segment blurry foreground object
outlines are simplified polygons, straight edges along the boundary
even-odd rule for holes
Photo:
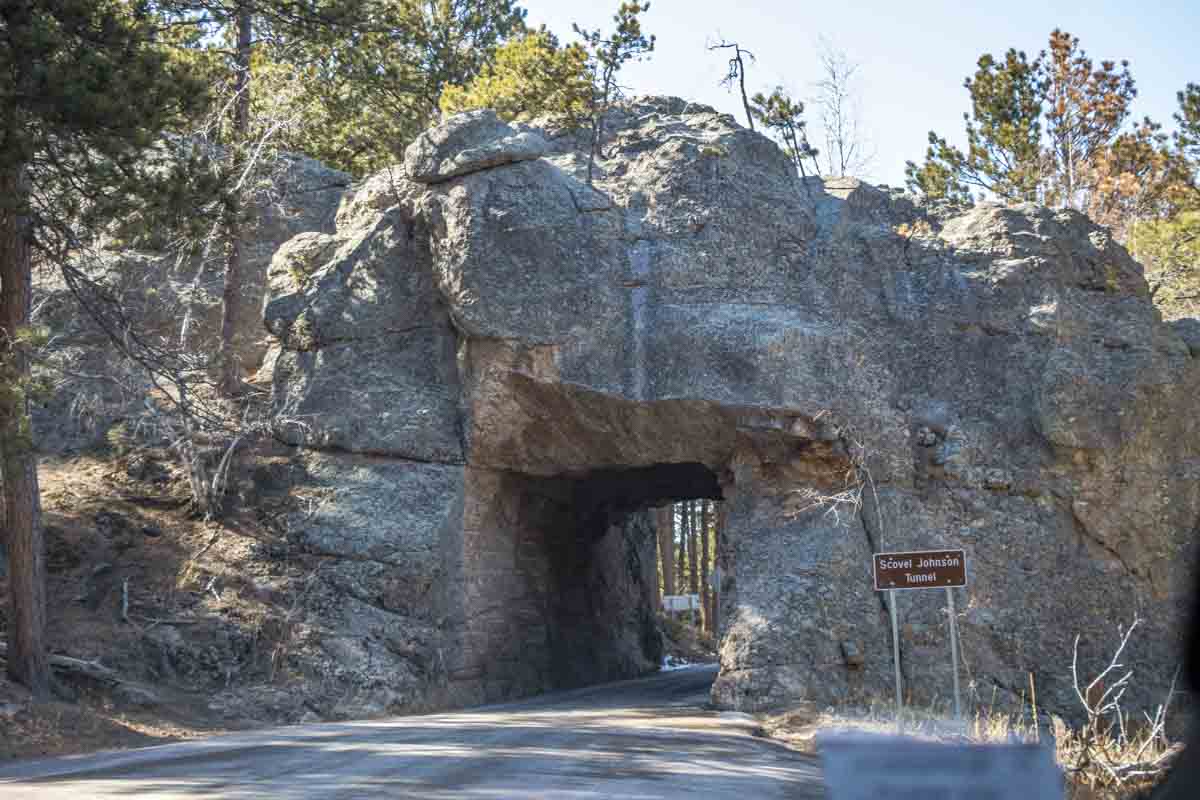
[[[1154,800],[1189,800],[1200,797],[1200,709],[1196,708],[1195,696],[1200,689],[1200,564],[1195,571],[1193,597],[1193,608],[1185,654],[1185,674],[1188,690],[1192,693],[1191,717],[1184,743],[1184,749],[1173,767],[1170,775],[1158,789],[1149,796]]]
[[[817,741],[829,800],[873,800],[877,798],[898,798],[956,800],[1063,800],[1063,779],[1056,764],[1052,747],[1033,744],[949,744],[896,736],[833,732],[818,734]]]

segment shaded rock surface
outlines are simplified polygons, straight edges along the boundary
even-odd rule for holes
[[[75,450],[98,441],[112,424],[140,412],[145,395],[153,389],[115,348],[102,328],[93,321],[55,272],[39,275],[35,287],[36,320],[54,333],[50,376],[56,389],[47,403],[33,410],[40,449],[52,453]],[[133,320],[139,335],[152,344],[180,342],[183,320],[189,320],[185,349],[194,354],[215,354],[221,325],[223,259],[181,257],[156,231],[124,240],[119,226],[98,251],[80,256],[79,268],[118,304],[126,318]],[[333,231],[335,210],[351,178],[304,156],[282,155],[269,177],[251,194],[242,246],[244,283],[237,308],[234,347],[244,373],[257,369],[270,343],[262,325],[262,305],[268,290],[268,267],[276,250],[297,235],[314,236]]]
[[[516,130],[483,113],[453,118],[412,145],[403,172],[376,175],[345,196],[333,232],[300,235],[275,253],[265,311],[276,404],[306,423],[293,441],[320,455],[335,517],[297,520],[345,572],[346,594],[426,633],[408,649],[426,671],[395,680],[452,703],[495,699],[650,670],[658,646],[651,621],[653,545],[643,509],[677,498],[723,497],[721,673],[712,693],[721,706],[755,710],[804,698],[824,703],[890,693],[891,636],[885,606],[871,588],[872,551],[965,547],[970,585],[958,595],[965,684],[986,703],[994,690],[1015,700],[1033,675],[1044,707],[1071,712],[1071,644],[1079,633],[1081,672],[1098,671],[1135,615],[1145,621],[1126,654],[1138,677],[1126,700],[1133,708],[1161,703],[1178,660],[1179,624],[1200,508],[1200,432],[1191,410],[1200,375],[1181,329],[1161,322],[1139,266],[1104,230],[1077,214],[1032,206],[937,209],[853,180],[801,181],[776,145],[709,108],[670,98],[643,98],[613,110],[594,185],[587,185],[584,139],[546,125]],[[903,671],[917,703],[946,695],[950,682],[943,592],[908,592],[898,598]],[[407,587],[389,607],[379,603],[383,574]]]

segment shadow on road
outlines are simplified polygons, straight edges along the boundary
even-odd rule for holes
[[[279,798],[356,798],[379,797],[464,798],[551,797],[574,798],[752,798],[821,796],[816,760],[751,736],[744,718],[703,708],[716,668],[700,667],[602,687],[595,687],[454,713],[367,722],[302,726],[117,753],[37,762],[0,769],[0,797]]]

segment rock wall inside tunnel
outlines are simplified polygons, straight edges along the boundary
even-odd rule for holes
[[[612,505],[590,489],[587,480],[537,478],[467,467],[462,525],[447,535],[446,628],[450,653],[447,678],[464,699],[489,701],[637,676],[655,669],[661,663],[662,646],[655,615],[656,542],[649,514]]]
[[[415,142],[403,167],[366,180],[343,200],[336,232],[299,235],[276,252],[264,316],[275,343],[265,371],[272,376],[280,433],[301,448],[327,500],[296,527],[332,556],[324,585],[350,599],[345,609],[317,613],[349,649],[342,680],[370,692],[430,698],[433,704],[476,702],[639,673],[657,663],[652,619],[653,543],[644,509],[675,498],[724,497],[721,671],[713,695],[722,707],[762,708],[802,699],[835,702],[889,694],[892,645],[884,607],[871,587],[871,552],[964,547],[970,585],[959,594],[964,683],[981,698],[1017,701],[1032,674],[1046,709],[1071,714],[1071,644],[1079,633],[1082,673],[1106,663],[1124,624],[1144,620],[1126,655],[1139,677],[1126,698],[1131,709],[1161,703],[1178,660],[1179,626],[1200,506],[1200,432],[1190,407],[1200,383],[1195,355],[1151,305],[1141,267],[1105,232],[1080,215],[1030,206],[931,207],[856,181],[801,181],[776,145],[711,109],[670,98],[646,98],[615,108],[605,126],[611,137],[589,186],[582,140],[550,125],[511,128],[484,111],[453,117]],[[899,601],[902,668],[915,702],[945,698],[950,682],[944,594],[916,592]]]

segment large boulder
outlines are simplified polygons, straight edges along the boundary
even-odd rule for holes
[[[472,172],[503,164],[540,158],[545,153],[545,143],[539,134],[527,131],[517,132],[501,121],[491,109],[483,109],[453,116],[444,123],[421,134],[405,151],[404,172],[411,181],[430,184],[441,182]]]
[[[651,666],[656,644],[644,624],[650,602],[644,509],[687,496],[722,498],[721,672],[713,696],[724,707],[759,708],[803,698],[832,703],[890,692],[892,643],[885,600],[871,589],[871,552],[964,547],[970,584],[957,595],[965,683],[977,698],[1018,700],[1032,676],[1045,707],[1070,714],[1072,644],[1079,634],[1081,673],[1107,662],[1122,627],[1143,619],[1125,657],[1139,675],[1126,698],[1133,708],[1161,703],[1178,659],[1178,626],[1200,507],[1200,431],[1191,409],[1200,374],[1187,341],[1158,317],[1139,266],[1109,234],[1077,213],[1031,206],[924,207],[899,193],[849,180],[801,180],[775,144],[714,110],[671,98],[644,98],[614,109],[589,183],[585,135],[544,126],[515,130],[483,112],[452,118],[410,147],[403,176],[384,172],[343,201],[336,232],[297,238],[276,252],[265,316],[273,336],[275,402],[307,425],[302,443],[332,458],[410,460],[464,472],[454,511],[435,534],[444,583],[435,649],[453,700],[487,699],[637,672]],[[902,668],[917,700],[945,699],[951,683],[944,593],[918,592],[897,597]],[[388,540],[366,522],[355,538]],[[563,654],[587,652],[587,670]]]

